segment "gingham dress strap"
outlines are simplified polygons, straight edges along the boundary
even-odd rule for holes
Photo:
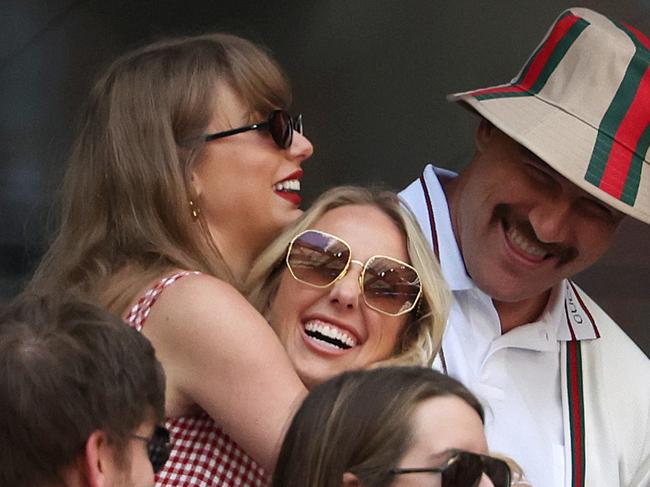
[[[141,331],[144,324],[149,315],[152,307],[164,289],[178,280],[186,276],[201,274],[197,271],[181,271],[163,278],[152,287],[145,292],[131,308],[125,318],[125,322],[130,326],[134,328],[138,331]]]

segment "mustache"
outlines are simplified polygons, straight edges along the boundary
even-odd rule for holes
[[[545,258],[552,256],[557,258],[556,268],[560,267],[576,259],[579,254],[578,250],[574,247],[556,243],[542,242],[537,236],[532,224],[527,220],[522,220],[512,216],[512,211],[509,204],[499,204],[494,208],[493,219],[494,222],[503,222],[506,230],[512,227],[516,227],[517,231],[537,246],[541,248],[548,254]]]

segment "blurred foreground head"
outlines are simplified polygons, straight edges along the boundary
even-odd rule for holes
[[[67,298],[24,295],[0,309],[0,435],[7,448],[0,449],[0,485],[20,487],[44,485],[153,486],[153,469],[148,457],[156,425],[164,415],[164,377],[162,369],[148,340],[112,315],[92,305]]]
[[[487,446],[483,428],[483,410],[476,398],[459,381],[424,367],[390,367],[361,371],[347,372],[313,388],[295,416],[285,438],[273,478],[273,487],[311,486],[316,487],[379,487],[416,484],[464,487],[488,486],[505,487],[510,485],[510,470],[504,461],[486,455]]]

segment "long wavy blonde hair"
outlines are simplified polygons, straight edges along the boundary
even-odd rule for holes
[[[450,296],[438,263],[412,214],[399,200],[395,193],[376,189],[346,186],[331,189],[320,196],[312,206],[293,224],[283,231],[279,237],[257,258],[250,272],[244,289],[249,300],[257,310],[269,319],[271,303],[278,288],[284,265],[284,258],[291,239],[300,232],[310,228],[326,213],[335,208],[348,205],[367,205],[376,207],[392,219],[405,236],[410,263],[418,272],[422,285],[422,293],[421,302],[412,313],[393,354],[389,359],[373,364],[373,366],[404,365],[431,365],[439,348],[450,305]]]
[[[80,130],[72,151],[64,180],[61,223],[55,238],[37,270],[29,288],[36,292],[47,293],[65,289],[96,301],[117,313],[122,313],[137,292],[158,276],[174,268],[199,270],[237,285],[224,257],[216,247],[202,218],[193,219],[189,206],[193,193],[190,177],[193,165],[201,159],[203,144],[198,136],[204,134],[219,100],[219,88],[224,86],[232,90],[250,108],[251,116],[290,106],[290,88],[279,67],[261,48],[246,40],[229,34],[215,33],[159,41],[123,55],[112,63],[94,86],[81,117]]]

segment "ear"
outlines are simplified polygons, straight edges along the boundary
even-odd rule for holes
[[[112,449],[108,443],[106,434],[100,430],[95,430],[88,438],[85,445],[83,462],[81,462],[85,471],[85,478],[89,487],[103,487],[109,485],[112,477],[112,471],[115,467]]]
[[[482,118],[476,131],[475,136],[475,142],[476,148],[478,152],[482,152],[486,145],[490,143],[497,129],[493,124],[484,118]]]
[[[346,472],[343,474],[342,483],[342,487],[363,487],[360,481],[356,475],[350,472]]]
[[[194,163],[194,167],[190,170],[189,177],[189,186],[190,186],[189,190],[192,198],[198,200],[202,193],[202,186],[201,184],[202,180],[197,170],[198,165]]]

